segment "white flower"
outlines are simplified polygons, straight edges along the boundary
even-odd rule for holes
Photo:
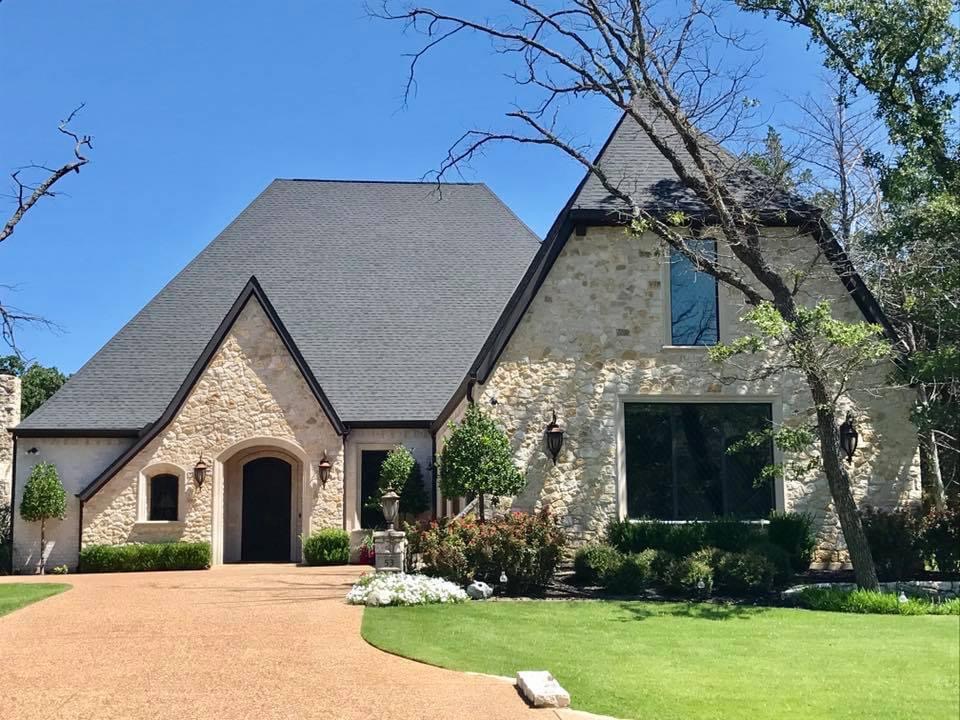
[[[361,605],[418,605],[434,603],[457,603],[468,600],[466,593],[456,584],[440,579],[417,574],[411,575],[400,573],[379,573],[362,576],[346,595],[346,603]]]

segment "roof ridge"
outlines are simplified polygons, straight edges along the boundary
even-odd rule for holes
[[[274,178],[274,182],[306,182],[340,184],[381,184],[406,185],[473,186],[485,186],[485,182],[446,182],[407,180],[363,179],[310,178],[279,178]]]

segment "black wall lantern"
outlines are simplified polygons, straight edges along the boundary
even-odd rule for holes
[[[558,425],[555,411],[554,410],[552,420],[548,425],[545,432],[545,439],[547,449],[552,458],[554,465],[556,465],[559,454],[562,448],[564,435],[564,429]]]
[[[318,465],[318,474],[321,485],[325,488],[329,477],[332,465],[327,456],[325,449]]]
[[[198,488],[202,488],[203,484],[205,481],[208,467],[202,456],[202,451],[197,463],[194,468],[194,480]]]
[[[839,441],[841,450],[845,454],[847,462],[851,463],[859,442],[859,436],[855,424],[853,412],[848,412],[844,421],[839,428]]]

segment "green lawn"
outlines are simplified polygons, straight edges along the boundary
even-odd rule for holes
[[[960,619],[956,616],[895,616],[839,614],[790,609],[632,602],[497,602],[442,606],[365,609],[362,633],[367,642],[387,651],[447,668],[511,676],[520,669],[548,669],[570,693],[574,708],[625,718],[696,720],[716,719],[915,718],[955,720],[960,716]]]
[[[54,583],[36,584],[17,583],[13,584],[0,584],[0,617],[32,603],[60,593],[71,587],[69,584]]]

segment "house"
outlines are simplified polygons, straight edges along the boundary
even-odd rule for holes
[[[781,479],[759,478],[762,467],[789,459],[768,441],[736,453],[728,450],[751,431],[801,420],[811,401],[802,377],[789,372],[758,380],[723,378],[706,357],[707,346],[737,336],[743,297],[663,250],[655,237],[625,234],[616,204],[589,174],[576,188],[543,243],[483,185],[275,180],[47,403],[14,428],[14,505],[35,462],[55,462],[70,496],[67,517],[48,526],[49,563],[76,565],[80,548],[90,544],[187,540],[211,542],[214,562],[298,560],[300,536],[328,526],[356,531],[372,523],[363,511],[386,451],[400,442],[410,448],[423,469],[437,515],[456,513],[463,500],[440,496],[433,470],[436,449],[469,402],[478,402],[505,427],[529,483],[521,495],[498,504],[523,511],[549,504],[576,543],[595,538],[612,518],[654,517],[679,521],[721,515],[760,520],[774,509],[809,511],[818,519],[820,561],[843,559],[843,543],[824,478],[815,471],[789,470]],[[919,500],[919,468],[907,392],[856,395],[861,443],[850,467],[860,502],[894,508]],[[881,311],[834,241],[803,228],[806,209],[784,194],[768,193],[766,240],[784,261],[819,269],[805,287],[807,301],[831,297],[847,316],[884,323]],[[616,181],[627,183],[656,210],[701,210],[633,121],[623,118],[600,153],[599,162]],[[31,571],[39,553],[38,528],[14,518],[14,569]],[[564,430],[564,442],[555,461],[544,449],[544,431],[554,417]],[[865,374],[863,386],[888,370],[878,366]]]

